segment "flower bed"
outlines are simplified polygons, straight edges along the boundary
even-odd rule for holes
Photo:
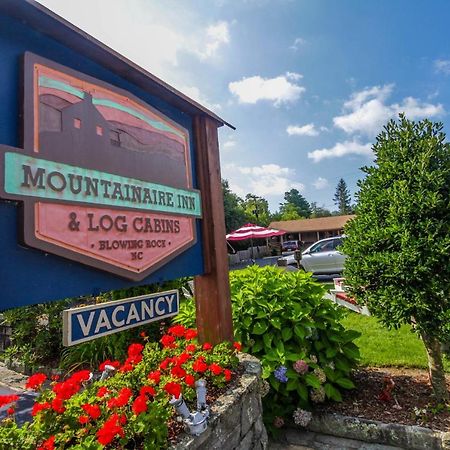
[[[114,370],[114,375],[104,380],[96,380],[88,369],[72,373],[66,380],[48,380],[45,374],[36,374],[30,377],[25,387],[40,391],[40,395],[33,407],[33,421],[19,428],[14,421],[14,407],[10,406],[10,417],[4,420],[0,429],[0,448],[11,448],[49,450],[57,448],[85,449],[118,448],[149,449],[166,448],[168,444],[168,422],[174,412],[168,401],[182,397],[189,403],[195,399],[195,382],[201,378],[212,386],[223,387],[231,380],[238,362],[236,353],[240,346],[236,342],[234,347],[228,343],[213,346],[207,343],[200,345],[196,340],[196,331],[179,325],[170,328],[161,339],[160,344],[151,342],[135,343],[129,346],[127,359],[122,363],[118,361],[105,361],[98,369]],[[15,398],[0,397],[0,405],[14,404]]]

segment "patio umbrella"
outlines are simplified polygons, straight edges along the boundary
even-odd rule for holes
[[[253,239],[264,238],[269,238],[275,236],[280,236],[285,234],[287,232],[283,231],[259,226],[254,224],[249,223],[225,236],[227,240],[236,241],[250,239],[251,243],[251,249],[252,261],[253,259]]]

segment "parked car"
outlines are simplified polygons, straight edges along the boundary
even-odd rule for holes
[[[294,240],[292,241],[286,241],[282,243],[282,251],[294,251],[299,249],[299,242]]]
[[[339,247],[342,243],[344,237],[342,236],[323,239],[316,242],[302,252],[302,257],[300,261],[301,268],[308,272],[311,272],[315,274],[323,274],[340,273],[344,270],[345,255],[339,251]],[[295,259],[294,254],[287,256],[278,258],[277,265],[282,266],[297,266],[297,262]]]

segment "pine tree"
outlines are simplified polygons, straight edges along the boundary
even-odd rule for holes
[[[335,194],[333,200],[338,208],[339,214],[343,215],[350,214],[352,210],[351,205],[351,198],[350,193],[344,180],[341,178],[337,185]]]

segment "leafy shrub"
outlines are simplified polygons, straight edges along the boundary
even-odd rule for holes
[[[230,279],[233,313],[233,320],[236,338],[242,342],[243,350],[259,358],[263,367],[263,377],[270,385],[270,392],[264,399],[265,406],[264,411],[267,425],[271,428],[272,424],[280,425],[282,417],[291,416],[296,408],[303,410],[311,409],[311,403],[323,401],[327,398],[337,401],[341,400],[340,388],[349,389],[355,387],[349,377],[350,370],[356,363],[359,357],[359,350],[353,342],[360,334],[354,331],[346,330],[340,323],[343,312],[331,302],[322,298],[325,291],[323,287],[312,279],[311,275],[303,272],[288,272],[272,266],[262,267],[252,266],[245,269],[230,272]],[[181,311],[174,321],[188,325],[194,324],[195,318],[195,305],[193,300],[185,300],[180,307]]]
[[[77,371],[64,381],[53,381],[50,389],[41,389],[46,379],[45,374],[36,374],[29,378],[27,386],[41,392],[33,408],[33,421],[20,428],[15,424],[13,411],[10,418],[4,420],[0,429],[0,448],[12,448],[24,450],[38,449],[43,450],[56,448],[60,449],[97,450],[104,448],[154,449],[167,447],[168,421],[174,411],[168,402],[172,395],[179,399],[180,392],[187,402],[193,402],[195,395],[195,381],[202,377],[215,386],[224,386],[232,377],[231,369],[237,365],[235,351],[229,343],[220,344],[214,347],[208,344],[199,345],[195,338],[197,331],[179,325],[169,328],[168,333],[161,338],[162,349],[158,343],[135,343],[129,346],[126,361],[122,364],[116,361],[104,361],[118,369],[115,375],[103,381],[88,382],[91,375],[89,370]],[[0,396],[0,407],[15,400],[9,396]]]
[[[3,312],[4,321],[10,324],[12,328],[11,346],[4,356],[4,359],[17,360],[31,368],[41,365],[55,365],[59,358],[62,348],[62,311],[70,306],[71,302],[68,300],[11,309]]]

